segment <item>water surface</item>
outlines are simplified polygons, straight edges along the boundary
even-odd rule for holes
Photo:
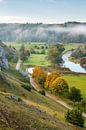
[[[68,51],[70,52],[67,52],[62,56],[63,62],[64,60],[63,67],[68,68],[72,71],[74,72],[85,73],[86,73],[86,71],[82,66],[81,68],[80,64],[77,64],[71,61],[69,61],[69,57],[71,56],[72,52],[73,51]]]

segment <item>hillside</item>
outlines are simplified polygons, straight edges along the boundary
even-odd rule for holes
[[[9,70],[4,70],[1,72],[0,73],[0,109],[0,130],[63,130],[64,127],[64,130],[72,130],[76,129],[76,127],[73,126],[65,122],[64,115],[66,113],[66,109],[62,106],[51,99],[48,98],[48,97],[40,95],[37,91],[33,90],[33,89],[30,91],[25,90],[22,86],[22,84],[26,84],[27,83],[30,85],[29,79],[24,77],[13,69]],[[84,129],[77,127],[77,130],[85,130]]]
[[[28,43],[33,42],[49,42],[47,43],[55,42],[60,43],[58,42],[69,43],[86,43],[86,23],[74,22],[66,22],[68,23],[60,24],[41,24],[43,23],[31,24],[28,23],[24,24],[0,24],[0,39],[4,42],[27,42],[25,43],[30,42]]]
[[[15,48],[6,46],[0,39],[0,47],[2,47],[4,49],[6,57],[8,60],[9,61],[14,61],[14,62],[18,60],[18,54]]]

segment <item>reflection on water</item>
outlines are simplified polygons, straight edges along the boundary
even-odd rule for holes
[[[77,64],[68,60],[68,59],[72,53],[72,51],[70,51],[66,53],[62,56],[63,62],[64,60],[63,67],[69,68],[71,71],[75,72],[86,73],[86,70],[79,65],[81,64]]]

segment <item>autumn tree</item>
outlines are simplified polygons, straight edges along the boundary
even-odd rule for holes
[[[60,93],[58,94],[63,94],[68,92],[69,88],[67,82],[61,77],[59,77],[55,79],[50,86],[50,88],[49,88],[51,92],[54,92],[55,94]]]
[[[42,67],[35,67],[33,70],[32,76],[36,82],[37,83],[41,85],[41,86],[45,86],[44,85],[46,78],[46,73],[40,68]]]
[[[51,72],[51,73],[47,75],[45,84],[45,88],[49,89],[49,88],[52,83],[56,78],[60,77],[60,75],[55,71]]]

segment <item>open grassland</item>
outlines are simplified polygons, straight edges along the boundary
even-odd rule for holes
[[[31,90],[31,92],[29,92],[23,88],[21,86],[22,83],[26,83],[26,81],[23,76],[21,76],[17,71],[17,73],[14,71],[4,71],[3,73],[5,77],[4,76],[5,81],[1,80],[0,81],[0,119],[0,126],[1,130],[7,130],[5,129],[14,130],[27,130],[25,129],[34,130],[63,130],[64,127],[64,130],[85,130],[85,128],[82,128],[76,127],[65,122],[65,117],[64,117],[67,110],[67,109],[62,106],[58,103],[51,99],[45,96],[40,95],[37,91]],[[9,95],[14,95],[17,97],[21,98],[27,105],[24,105],[14,100],[8,98]],[[16,127],[17,125],[17,129]],[[29,81],[28,82],[29,84]],[[8,85],[9,84],[11,85]]]
[[[24,62],[24,65],[30,65],[35,66],[33,65],[38,66],[47,66],[51,65],[51,62],[47,59],[47,55],[43,54],[32,54],[28,59],[28,60]]]
[[[70,87],[74,87],[74,86],[80,89],[84,98],[86,99],[86,75],[82,74],[81,75],[79,74],[80,75],[69,74],[71,75],[67,74],[69,75],[64,75],[63,78],[68,82],[69,86]]]

